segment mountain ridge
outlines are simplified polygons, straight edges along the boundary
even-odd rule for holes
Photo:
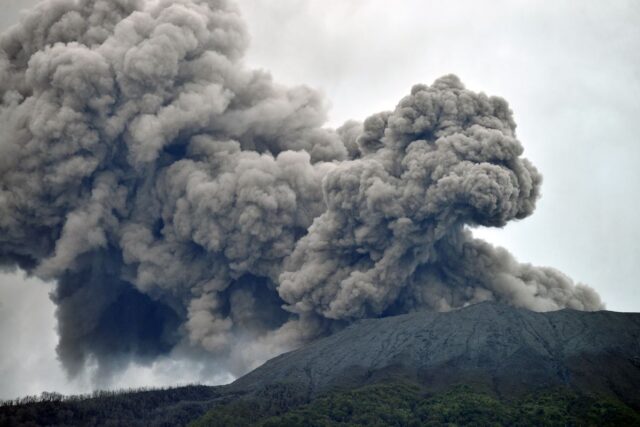
[[[640,404],[640,399],[629,392],[640,387],[640,314],[607,311],[585,312],[569,309],[540,313],[492,302],[485,302],[449,312],[418,312],[380,319],[363,319],[332,335],[270,360],[260,367],[235,381],[230,387],[236,390],[247,390],[271,383],[294,383],[307,389],[312,396],[334,387],[368,384],[387,377],[402,377],[417,381],[436,391],[457,383],[465,382],[487,387],[501,396],[532,389],[532,385],[586,388],[622,396],[636,407]]]

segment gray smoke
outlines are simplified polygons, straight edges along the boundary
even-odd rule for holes
[[[238,374],[261,360],[364,317],[383,316],[415,310],[448,310],[491,299],[538,311],[568,307],[591,311],[603,306],[595,292],[552,269],[519,264],[509,253],[472,237],[468,226],[500,226],[533,213],[541,178],[523,154],[506,101],[467,90],[455,76],[445,76],[430,86],[416,85],[394,110],[373,115],[362,124],[351,121],[336,130],[324,128],[326,105],[320,94],[306,87],[285,87],[275,83],[267,72],[247,69],[241,61],[249,39],[236,7],[223,0],[47,0],[0,37],[0,266],[21,268],[58,284],[54,294],[60,337],[58,354],[72,375],[94,362],[106,371],[132,360],[145,361],[176,350],[205,353]]]

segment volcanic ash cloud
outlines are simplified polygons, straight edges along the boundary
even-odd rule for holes
[[[58,284],[52,297],[58,308],[59,355],[70,374],[80,372],[90,360],[106,370],[132,360],[143,361],[176,351],[203,353],[237,374],[265,358],[329,332],[359,318],[384,316],[416,310],[447,310],[490,299],[536,310],[550,310],[567,307],[590,311],[603,307],[597,293],[552,269],[520,264],[506,251],[473,238],[467,226],[500,226],[533,213],[542,177],[522,155],[509,105],[502,99],[468,91],[454,75],[444,76],[430,86],[418,85],[391,111],[375,114],[362,123],[351,121],[336,130],[325,128],[326,106],[320,94],[306,87],[285,87],[274,82],[268,73],[243,67],[242,57],[249,40],[236,6],[224,1],[49,0],[40,4],[0,38],[0,265],[17,267]]]

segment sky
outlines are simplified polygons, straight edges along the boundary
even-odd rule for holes
[[[560,1],[466,1],[438,2],[404,0],[396,2],[391,10],[387,1],[241,0],[240,5],[252,38],[246,61],[250,66],[269,70],[277,81],[288,84],[306,84],[322,90],[332,105],[328,125],[338,126],[348,119],[361,120],[378,111],[389,109],[417,83],[429,83],[448,73],[456,73],[469,89],[506,98],[514,112],[518,136],[525,148],[525,154],[543,174],[542,197],[533,215],[519,222],[512,222],[503,229],[477,229],[474,233],[508,249],[522,262],[553,266],[578,281],[594,287],[611,311],[640,311],[640,295],[636,279],[640,274],[640,227],[636,218],[639,206],[636,188],[640,181],[640,122],[636,118],[640,113],[640,11],[638,2]],[[66,393],[85,392],[96,386],[85,377],[69,382],[54,355],[57,338],[53,304],[47,298],[54,285],[27,278],[18,271],[0,275],[0,352],[0,399],[54,390]],[[155,386],[198,381],[213,384],[231,380],[228,375],[185,361],[166,359],[145,367],[131,367],[109,386]],[[19,11],[34,1],[0,0],[3,10],[0,19],[0,30],[18,21]]]

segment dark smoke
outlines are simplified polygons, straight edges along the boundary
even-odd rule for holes
[[[321,95],[306,87],[289,88],[274,83],[268,73],[245,68],[241,60],[249,39],[236,7],[223,0],[49,0],[40,4],[0,38],[0,265],[21,268],[58,284],[55,294],[60,339],[58,352],[69,373],[78,373],[90,361],[106,369],[128,360],[152,360],[177,348],[206,352],[237,374],[258,361],[362,317],[390,315],[415,310],[447,310],[490,299],[542,311],[568,307],[591,311],[603,307],[597,293],[554,270],[518,264],[509,253],[473,238],[467,226],[500,226],[533,213],[542,177],[522,155],[511,113],[505,100],[467,91],[455,76],[445,76],[430,86],[416,85],[394,110],[373,115],[362,124],[351,121],[335,131],[324,127],[326,107]]]

